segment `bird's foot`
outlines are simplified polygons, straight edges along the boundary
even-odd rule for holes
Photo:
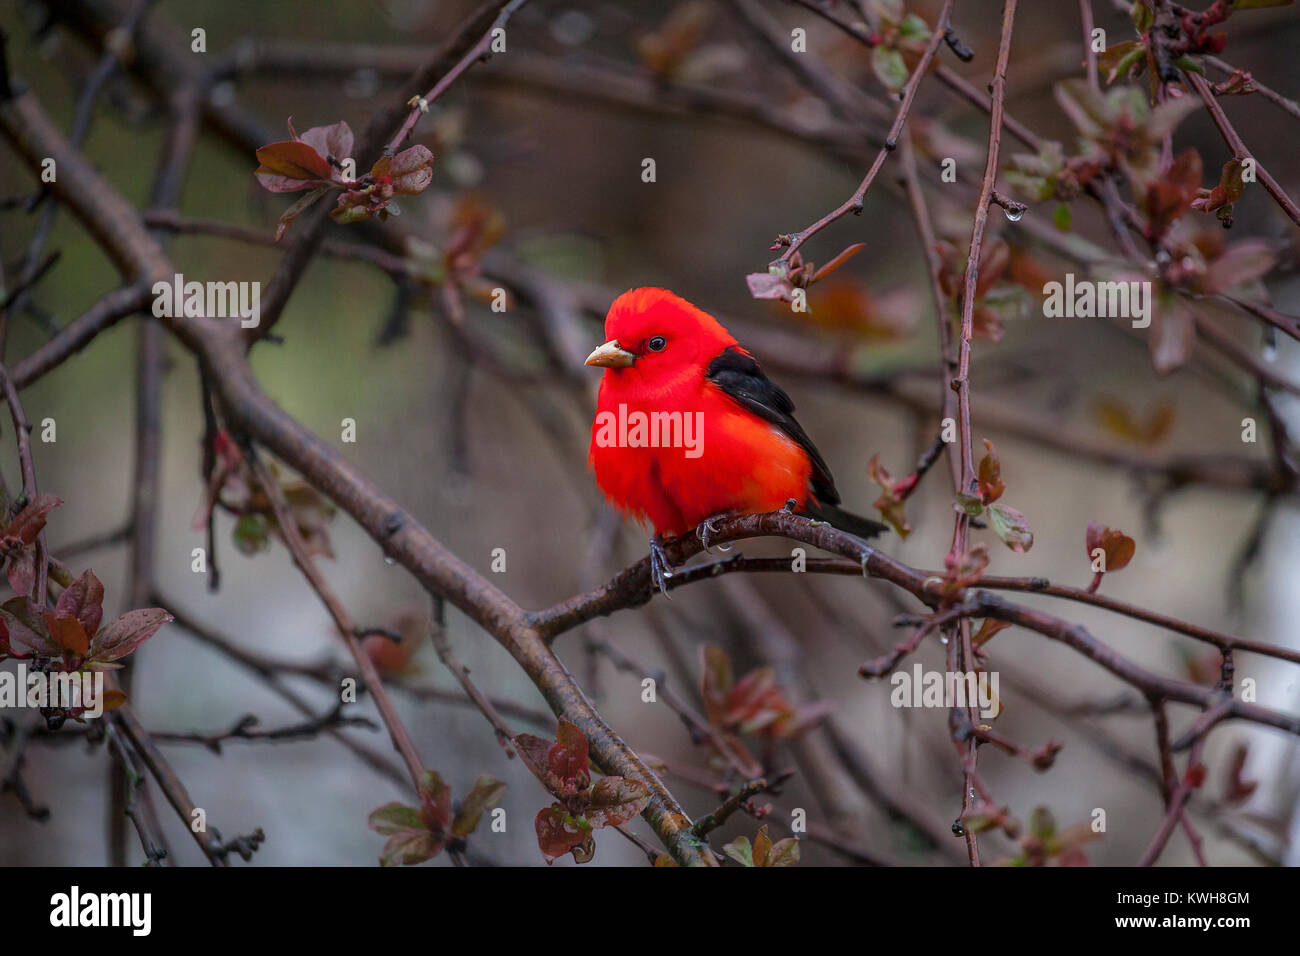
[[[795,514],[798,504],[797,500],[793,498],[789,498],[779,510],[780,513],[787,514]]]
[[[673,577],[673,569],[664,552],[662,538],[659,534],[651,538],[649,543],[650,557],[650,573],[653,586],[668,597],[667,579]]]
[[[730,512],[720,512],[701,521],[696,530],[703,549],[707,552],[710,548],[710,540],[713,535],[717,534],[718,530],[715,526],[715,522],[731,516]],[[720,551],[731,551],[729,546],[718,545]]]

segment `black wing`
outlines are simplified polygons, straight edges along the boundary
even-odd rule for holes
[[[705,376],[725,394],[742,406],[775,425],[808,453],[812,464],[811,486],[817,501],[826,505],[838,505],[840,498],[825,460],[793,415],[795,406],[787,394],[768,378],[754,358],[738,346],[730,346],[709,363]]]

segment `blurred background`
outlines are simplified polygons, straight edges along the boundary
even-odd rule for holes
[[[750,297],[744,276],[765,270],[774,236],[803,228],[851,195],[877,149],[756,37],[732,3],[538,3],[510,20],[507,52],[468,71],[419,124],[414,138],[434,151],[434,185],[387,223],[414,257],[434,264],[460,240],[468,249],[463,320],[420,283],[399,284],[366,263],[317,257],[277,327],[285,344],[257,346],[252,361],[265,390],[304,425],[336,446],[448,546],[526,607],[544,607],[605,580],[646,553],[646,534],[610,514],[585,467],[596,371],[555,366],[531,302],[495,314],[473,291],[540,274],[594,303],[582,322],[588,348],[604,341],[596,305],[635,285],[664,285],[723,318],[790,393],[851,509],[872,514],[871,457],[903,477],[937,429],[937,338],[924,257],[891,158],[861,212],[825,229],[802,250],[820,265],[855,241],[867,247],[810,295],[811,315]],[[1043,319],[1038,294],[1021,288],[1000,342],[976,340],[972,372],[974,438],[996,442],[1009,501],[1028,516],[1036,542],[1021,556],[984,531],[994,572],[1086,586],[1085,525],[1095,519],[1137,539],[1135,561],[1105,579],[1102,593],[1241,636],[1298,648],[1296,497],[1233,480],[1169,482],[1163,464],[1189,456],[1270,466],[1270,442],[1242,443],[1242,418],[1260,418],[1256,383],[1203,344],[1171,375],[1155,374],[1144,333],[1095,319]],[[731,575],[562,635],[555,648],[629,745],[666,762],[665,783],[694,815],[716,807],[707,760],[669,707],[641,702],[641,675],[653,673],[698,710],[701,646],[723,645],[739,673],[770,663],[791,700],[834,704],[826,724],[772,750],[774,766],[799,769],[773,802],[773,833],[800,807],[821,832],[882,862],[960,864],[965,848],[948,830],[960,810],[961,777],[944,710],[892,708],[889,683],[858,678],[857,667],[903,637],[889,622],[920,605],[883,583],[817,576]],[[345,119],[356,132],[472,7],[456,2],[246,3],[156,2],[141,28],[149,43],[192,69],[218,71],[211,97],[251,115],[272,138]],[[985,746],[980,767],[995,797],[1022,821],[1042,805],[1065,827],[1106,809],[1107,832],[1085,849],[1092,864],[1133,864],[1164,817],[1150,711],[1134,691],[1068,649],[1012,627],[988,646],[1004,702],[997,732],[1033,749],[1054,738],[1065,746],[1047,773]],[[203,546],[200,388],[193,358],[167,343],[157,586],[166,603],[253,657],[307,666],[346,660],[328,616],[278,542],[254,555],[236,549],[232,517],[218,515],[219,592],[191,570],[191,549]],[[192,796],[225,838],[263,828],[260,865],[373,865],[384,840],[365,826],[371,809],[409,794],[328,735],[290,742],[161,743]],[[22,394],[29,419],[55,418],[58,441],[34,448],[42,488],[65,499],[46,531],[53,554],[125,525],[131,493],[136,319],[126,320]],[[1236,723],[1219,727],[1206,750],[1207,783],[1191,803],[1212,864],[1298,863],[1300,768],[1294,737]],[[461,794],[484,772],[506,780],[507,833],[476,836],[473,859],[538,866],[531,818],[549,799],[517,761],[507,760],[480,713],[453,700],[454,680],[421,640],[393,692],[422,757]],[[251,712],[265,729],[296,724],[302,716],[250,669],[174,622],[133,657],[133,706],[150,731],[216,734]],[[107,755],[70,735],[29,745],[22,777],[49,819],[31,820],[11,794],[0,800],[0,863],[106,864]],[[0,0],[12,73],[31,87],[64,130],[100,51],[86,22],[121,23],[130,3],[95,0],[53,17],[45,3]],[[963,257],[984,159],[988,116],[929,78],[912,113],[933,218]],[[1079,8],[1063,2],[1020,4],[1009,70],[1007,111],[1042,137],[1072,145],[1076,132],[1053,98],[1054,83],[1083,74]],[[133,204],[146,205],[165,125],[138,72],[117,72],[102,91],[83,151]],[[201,138],[178,205],[181,217],[247,226],[268,238],[290,198],[258,187],[253,154],[210,129]],[[32,297],[40,313],[13,317],[7,358],[12,364],[118,284],[114,268],[65,210],[48,240],[63,256]],[[356,620],[380,624],[427,617],[428,596],[344,515],[327,526],[334,557],[320,565]],[[1017,595],[1081,625],[1134,661],[1162,673],[1214,683],[1219,657],[1207,646],[1090,606]],[[758,7],[782,32],[805,27],[810,57],[880,129],[897,104],[874,79],[869,51],[804,8],[765,0]],[[1018,276],[1059,278],[1076,268],[1040,236],[1115,248],[1097,205],[1076,199],[1068,235],[1052,225],[1054,203],[1035,204],[1017,223],[992,210],[989,239],[1007,242]],[[483,690],[522,709],[507,716],[518,731],[554,732],[542,698],[497,643],[453,610],[450,643]],[[1287,97],[1300,94],[1294,63],[1300,20],[1289,8],[1233,17],[1225,57]],[[1254,95],[1224,98],[1232,123],[1286,190],[1300,193],[1298,121]],[[1227,239],[1265,238],[1278,254],[1267,289],[1279,311],[1300,309],[1296,233],[1261,188],[1247,188]],[[943,461],[907,505],[911,536],[885,538],[887,551],[917,568],[941,568],[952,537],[951,486]],[[182,234],[167,241],[186,277],[269,281],[281,252],[219,237]],[[965,64],[941,47],[939,61],[983,91],[996,56],[1000,2],[959,0],[953,26],[976,56]],[[1207,303],[1225,333],[1280,376],[1300,378],[1296,342]],[[1239,654],[1236,676],[1256,679],[1260,704],[1300,711],[1296,666]],[[118,540],[67,559],[104,580],[109,613],[125,609],[126,553]],[[1202,155],[1210,184],[1230,155],[1205,112],[1195,111],[1174,137]],[[25,253],[37,216],[0,212],[0,254],[7,268]],[[692,88],[792,117],[786,129],[690,102]],[[607,830],[597,838],[596,865],[643,864],[636,847]],[[327,711],[333,684],[287,672],[282,685]],[[34,182],[7,147],[0,151],[4,195],[28,194]],[[173,860],[203,862],[178,820],[162,813]],[[1116,43],[1134,37],[1128,19],[1096,0],[1096,21]],[[852,863],[811,838],[803,843],[804,864]],[[1253,793],[1225,800],[1239,748]],[[1017,844],[996,833],[982,841],[986,861],[1014,856]],[[349,728],[343,734],[387,756],[382,729]],[[1188,840],[1176,832],[1160,862],[1192,863]],[[788,541],[744,542],[744,553],[789,555]],[[634,662],[633,673],[617,669],[597,644],[609,642]],[[944,648],[932,640],[914,658],[942,671]],[[956,157],[957,184],[938,183],[940,156]],[[18,462],[6,437],[0,465],[15,488]],[[1292,396],[1274,393],[1282,419],[1300,426]],[[722,833],[754,835],[756,821],[738,814]],[[934,23],[939,3],[908,0],[907,9]],[[190,52],[192,29],[206,30],[206,54]],[[344,418],[356,420],[357,442],[340,440]],[[1172,708],[1175,736],[1195,714]],[[350,227],[329,226],[330,240],[355,240]],[[656,180],[642,182],[642,159],[655,159]],[[349,60],[339,44],[373,44]],[[1004,156],[1026,150],[1004,135]]]

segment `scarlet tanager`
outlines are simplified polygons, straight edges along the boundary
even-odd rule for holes
[[[828,465],[793,415],[794,406],[787,394],[767,377],[758,363],[714,317],[669,291],[657,288],[637,288],[620,295],[610,307],[605,324],[606,342],[590,354],[585,365],[604,368],[589,454],[596,481],[609,501],[625,514],[655,528],[650,544],[652,580],[663,591],[672,572],[661,547],[664,536],[681,536],[696,527],[706,548],[714,519],[729,515],[770,512],[793,500],[798,511],[862,537],[877,535],[885,526],[843,511]]]

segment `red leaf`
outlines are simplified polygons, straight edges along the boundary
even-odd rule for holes
[[[51,639],[41,615],[33,607],[29,597],[24,595],[7,600],[0,608],[6,616],[10,640],[22,644],[28,650],[47,657],[59,657],[62,648]]]
[[[87,569],[80,578],[76,580],[61,594],[56,603],[55,614],[77,618],[86,635],[94,635],[99,629],[103,615],[104,587],[92,570]]]
[[[589,831],[582,828],[578,820],[570,815],[557,803],[541,810],[535,819],[535,827],[539,847],[548,865],[558,858],[584,843],[589,835]]]
[[[1094,521],[1089,521],[1086,536],[1086,551],[1090,562],[1096,559],[1095,552],[1099,549],[1103,552],[1104,564],[1104,572],[1116,571],[1128,565],[1134,556],[1136,547],[1135,540],[1117,529],[1112,529]]]
[[[47,516],[52,509],[64,503],[56,495],[40,494],[26,505],[10,522],[6,533],[21,539],[25,545],[30,545],[44,528]]]
[[[446,830],[451,820],[452,805],[450,788],[436,771],[428,770],[421,775],[418,790],[421,801],[421,817],[430,830],[439,834]]]
[[[386,173],[392,177],[392,186],[394,193],[408,195],[419,194],[432,182],[432,169],[433,155],[426,147],[417,145],[405,150],[393,157]]]
[[[57,614],[46,613],[42,615],[52,638],[66,653],[82,657],[86,656],[90,642],[80,622],[74,617]]]
[[[999,499],[1006,488],[1000,477],[1000,461],[992,443],[985,438],[983,442],[988,452],[980,461],[978,471],[978,486],[982,502],[987,505]]]
[[[550,773],[566,784],[571,782],[579,789],[586,789],[590,781],[590,773],[588,767],[588,742],[578,727],[566,719],[561,717],[557,730],[557,743],[551,747],[548,753],[547,768]]]
[[[701,648],[702,662],[702,683],[701,692],[708,719],[713,726],[722,727],[724,718],[726,698],[733,684],[732,668],[729,657],[725,651],[716,645],[706,645]]]
[[[354,137],[349,125],[343,120],[329,126],[313,127],[299,136],[299,140],[309,146],[319,155],[325,157],[332,157],[339,162],[352,156]]]
[[[160,608],[149,608],[128,611],[103,628],[92,640],[90,656],[95,661],[108,662],[117,660],[129,654],[150,638],[166,623],[174,619],[171,614]]]
[[[773,667],[765,666],[750,671],[739,680],[727,695],[723,717],[723,726],[732,727],[753,720],[768,705],[770,693],[775,689],[775,673]]]
[[[320,181],[315,179],[306,180],[275,174],[265,167],[258,167],[254,172],[254,176],[264,188],[273,193],[289,193],[314,188],[320,186]]]
[[[268,174],[304,181],[304,186],[318,180],[329,180],[331,176],[331,167],[325,158],[308,144],[298,141],[284,141],[263,146],[256,151],[256,157]]]
[[[513,738],[513,742],[521,758],[538,779],[545,783],[550,750],[553,745],[550,741],[532,734],[520,733]]]
[[[12,559],[7,570],[7,579],[12,589],[19,595],[30,595],[34,587],[36,578],[36,565],[34,551],[28,547]]]

